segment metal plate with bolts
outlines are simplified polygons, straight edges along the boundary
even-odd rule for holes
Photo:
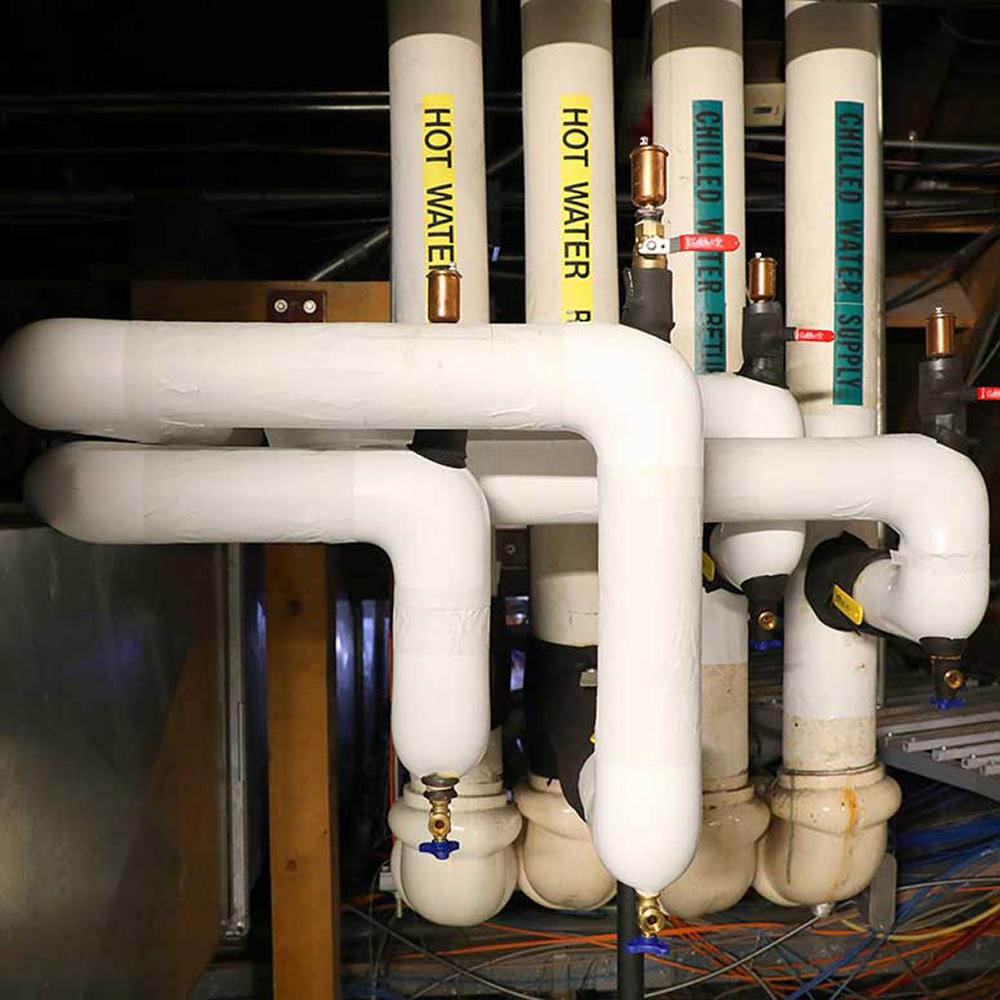
[[[326,292],[321,290],[279,289],[269,293],[267,301],[267,320],[274,322],[326,322]]]

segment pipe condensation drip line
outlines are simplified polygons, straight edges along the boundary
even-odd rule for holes
[[[599,459],[600,635],[604,672],[598,695],[593,800],[588,816],[598,853],[612,875],[641,892],[653,894],[684,871],[694,854],[701,820],[698,671],[703,462],[700,395],[692,371],[671,346],[631,329],[608,324],[541,326],[478,325],[449,330],[401,324],[275,325],[52,320],[25,328],[6,342],[0,352],[0,394],[10,410],[34,426],[105,436],[147,433],[155,439],[167,427],[394,428],[428,427],[515,430],[571,430],[591,440]]]

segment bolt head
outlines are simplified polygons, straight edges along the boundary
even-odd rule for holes
[[[757,626],[764,631],[774,631],[778,625],[778,616],[772,611],[766,610],[759,613],[757,617]]]
[[[311,299],[307,299],[303,301],[302,306],[304,312],[309,315],[314,314],[317,310],[317,304],[315,300]]]
[[[944,673],[943,678],[944,683],[950,690],[955,691],[961,689],[964,684],[965,679],[962,671],[956,668],[951,668]]]
[[[288,309],[288,301],[280,297],[273,302],[273,310],[279,314],[284,314]]]

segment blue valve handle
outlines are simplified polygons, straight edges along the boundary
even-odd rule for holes
[[[626,941],[625,950],[630,954],[648,954],[660,957],[666,957],[671,953],[670,945],[665,941],[654,935],[649,936],[641,935]]]
[[[460,845],[458,841],[450,840],[442,841],[429,841],[420,843],[418,849],[420,853],[430,854],[441,861],[447,861],[452,853],[460,849]]]
[[[964,707],[966,703],[966,699],[962,697],[954,698],[932,698],[931,702],[938,710],[946,710]]]

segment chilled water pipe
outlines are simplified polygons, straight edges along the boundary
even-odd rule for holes
[[[959,640],[971,634],[982,619],[988,600],[988,498],[982,476],[971,459],[922,435],[896,434],[882,437],[778,439],[705,439],[704,517],[707,522],[885,522],[901,536],[897,550],[877,553],[857,578],[849,596],[864,611],[864,621],[881,630],[913,639],[926,629]],[[597,518],[597,479],[583,472],[586,445],[564,441],[558,451],[547,445],[547,461],[558,461],[553,475],[517,474],[514,462],[497,461],[494,443],[481,450],[474,442],[469,465],[479,479],[495,523],[509,525],[532,523],[586,523]],[[818,680],[811,689],[798,678],[791,691],[825,690]],[[823,676],[846,690],[850,685],[830,669]],[[874,728],[862,743],[874,752]],[[856,739],[843,741],[851,754],[859,745]],[[848,632],[833,633],[849,641],[860,638]],[[790,659],[805,658],[805,649],[795,649]],[[854,689],[867,692],[870,675]],[[807,697],[808,704],[818,706],[824,699]],[[515,461],[529,460],[522,450]]]
[[[572,431],[590,439],[598,456],[602,681],[598,689],[591,795],[587,816],[598,854],[613,876],[645,895],[654,894],[684,871],[693,856],[701,817],[697,671],[698,667],[703,464],[700,397],[692,371],[670,345],[624,327],[605,324],[442,327],[395,324],[295,324],[279,329],[270,324],[150,323],[52,319],[23,329],[0,348],[0,396],[15,415],[38,426],[113,437],[129,426],[397,427]]]
[[[547,0],[521,0],[525,216],[525,312],[528,323],[618,322],[618,287],[611,0],[577,4]],[[567,803],[560,780],[559,758],[576,807],[582,808],[575,787],[577,757],[588,748],[595,689],[567,692],[591,719],[568,731],[570,745],[543,754],[541,744],[552,742],[552,728],[543,711],[530,713],[535,737],[529,732],[529,766],[546,774],[533,773],[514,793],[527,822],[520,844],[520,888],[537,901],[550,907],[585,909],[603,905],[614,892],[614,882],[595,857],[585,822]],[[579,676],[596,667],[598,634],[597,530],[590,524],[533,527],[530,532],[531,645],[527,667],[531,698],[539,704],[548,685],[561,682],[578,685]],[[549,866],[558,857],[560,878],[550,878]]]
[[[877,434],[883,329],[882,303],[881,134],[879,87],[879,19],[876,5],[790,2],[786,4],[786,251],[788,320],[792,325],[829,327],[837,335],[833,345],[788,345],[788,382],[802,406],[807,434],[816,438]],[[761,846],[756,888],[774,901],[816,904],[844,898],[868,884],[883,856],[887,821],[898,805],[898,789],[877,761],[874,744],[878,647],[874,637],[829,629],[819,622],[805,595],[805,564],[791,580],[786,597],[784,764],[770,796],[774,821]],[[807,545],[807,559],[815,545],[840,529],[815,524]],[[837,697],[820,702],[810,693],[836,687]],[[805,729],[811,738],[798,744],[796,735]],[[940,590],[924,606],[929,610],[937,604]]]
[[[742,38],[742,5],[740,0],[652,0],[652,57],[653,139],[669,151],[666,221],[669,235],[728,232],[739,237],[740,248],[731,253],[678,255],[670,260],[674,276],[674,312],[677,323],[673,341],[698,373],[734,371],[740,364],[741,313],[744,301],[744,108]]]

